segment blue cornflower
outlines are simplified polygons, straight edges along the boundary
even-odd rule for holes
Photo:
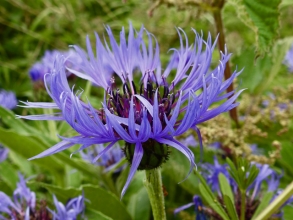
[[[23,176],[19,173],[19,182],[17,183],[17,187],[14,192],[13,195],[13,196],[15,203],[18,207],[22,207],[23,204],[25,204],[28,210],[29,209],[34,209],[36,205],[36,197],[35,193],[30,190],[26,185],[26,181]]]
[[[18,219],[19,216],[22,219],[29,220],[30,218],[30,211],[34,212],[35,211],[36,201],[36,197],[35,193],[30,190],[26,185],[26,181],[23,176],[19,173],[19,182],[17,183],[17,187],[14,192],[13,195],[13,200],[10,199],[7,195],[2,192],[0,192],[0,213],[4,214],[5,213],[9,215],[12,219]],[[7,219],[2,216],[0,214],[0,219]]]
[[[14,204],[12,200],[11,200],[9,196],[8,196],[4,193],[0,191],[0,218],[1,220],[5,220],[8,219],[4,217],[3,214],[5,214],[9,215],[12,219],[17,219],[13,217],[15,212],[20,214],[21,213],[22,213],[21,209]],[[27,219],[26,217],[25,220]]]
[[[197,147],[199,144],[198,142],[193,135],[189,135],[189,136],[183,139],[183,138],[178,139],[178,141],[182,142],[180,143],[183,144],[185,146],[193,147]]]
[[[0,106],[1,106],[7,109],[11,109],[15,108],[17,104],[17,100],[15,94],[13,92],[9,92],[4,90],[1,90],[0,93]],[[0,144],[0,162],[4,161],[7,158],[9,150]]]
[[[202,168],[203,172],[202,174],[205,179],[210,186],[212,191],[215,192],[216,192],[220,195],[221,194],[218,176],[221,172],[224,175],[229,182],[229,183],[236,192],[237,189],[236,182],[232,179],[227,169],[229,165],[225,164],[220,164],[216,156],[214,156],[214,164],[206,163],[202,164]]]
[[[65,206],[60,202],[57,199],[55,195],[53,197],[55,208],[56,206],[57,212],[55,212],[49,209],[49,210],[53,215],[53,219],[56,220],[76,220],[79,214],[80,214],[84,213],[85,209],[84,199],[84,195],[79,196],[75,198],[69,200]]]
[[[256,167],[259,169],[259,173],[254,181],[248,188],[246,192],[246,219],[251,219],[253,215],[257,209],[260,203],[265,190],[269,192],[275,193],[271,201],[283,191],[279,189],[279,183],[282,176],[275,171],[266,164],[261,164],[255,163]],[[206,180],[212,191],[216,193],[220,203],[224,202],[219,185],[218,175],[221,173],[225,176],[229,183],[233,191],[235,200],[236,210],[239,216],[240,216],[241,199],[240,190],[239,190],[236,182],[227,170],[227,164],[219,164],[219,163],[215,156],[214,160],[214,164],[210,164],[206,163],[202,165],[203,169],[203,176]],[[216,212],[209,207],[204,207],[204,214],[209,217],[217,216]],[[191,206],[190,203],[175,210],[177,212],[182,210]],[[280,208],[279,213],[273,216],[282,218],[282,208]],[[283,206],[293,202],[293,197],[289,198]]]
[[[59,202],[57,200],[55,196],[53,197],[55,206],[58,212],[56,213],[48,208],[45,201],[41,200],[37,206],[36,199],[36,194],[29,189],[26,184],[26,181],[23,176],[19,173],[19,182],[17,183],[17,187],[14,191],[12,200],[8,195],[0,191],[0,220],[7,220],[6,216],[10,216],[10,219],[16,220],[20,219],[27,220],[31,220],[32,216],[36,219],[48,220],[52,219],[49,210],[53,215],[54,219],[59,220],[76,220],[78,215],[83,213],[85,209],[84,199],[84,195],[71,199],[67,202],[66,206]]]
[[[155,169],[168,159],[169,152],[168,147],[175,148],[185,155],[191,164],[190,172],[195,165],[194,156],[191,150],[174,138],[190,129],[195,129],[201,141],[200,132],[197,125],[233,108],[240,104],[234,102],[241,92],[225,94],[226,89],[240,73],[235,71],[230,78],[224,81],[224,69],[231,55],[226,52],[221,53],[221,61],[214,69],[210,69],[212,56],[216,43],[212,43],[210,34],[206,42],[194,29],[195,37],[194,45],[189,45],[185,32],[181,28],[177,29],[181,45],[180,50],[172,49],[178,56],[179,61],[172,59],[165,69],[161,66],[159,55],[159,45],[154,36],[142,27],[137,33],[130,24],[128,37],[126,37],[124,27],[120,34],[120,43],[116,41],[110,28],[106,27],[110,42],[102,44],[100,37],[96,33],[96,56],[94,55],[89,38],[86,39],[87,53],[77,46],[73,46],[82,59],[81,72],[73,71],[74,74],[93,83],[101,88],[106,93],[100,110],[96,109],[90,103],[81,101],[81,92],[74,92],[69,86],[67,81],[63,57],[56,59],[54,70],[45,76],[46,89],[55,103],[37,103],[25,102],[26,107],[57,109],[61,111],[53,115],[23,116],[19,117],[34,120],[65,120],[79,135],[72,137],[63,137],[61,142],[31,159],[41,158],[64,150],[76,144],[81,144],[80,151],[94,144],[108,144],[93,162],[97,160],[114,147],[116,142],[125,141],[124,151],[127,159],[131,164],[129,175],[122,192],[122,197],[137,170]],[[109,81],[108,64],[114,73]],[[217,108],[212,104],[219,101],[223,101]],[[173,63],[177,63],[174,77],[170,73],[175,70]],[[146,34],[147,44],[142,40]],[[138,83],[136,78],[141,78]]]
[[[112,150],[104,154],[99,159],[95,164],[104,167],[104,171],[107,172],[111,170],[116,167],[119,162],[125,157],[123,152],[118,144],[112,148]],[[100,144],[96,145],[95,145],[90,148],[85,149],[86,152],[82,151],[80,153],[83,159],[88,161],[90,162],[94,161],[97,156],[105,149],[104,145]],[[120,171],[123,167],[120,167],[117,169],[113,171],[116,172]]]
[[[33,83],[34,82],[39,82],[43,83],[44,78],[45,74],[49,73],[54,70],[54,62],[56,58],[57,57],[64,56],[65,60],[64,65],[68,68],[70,68],[74,70],[80,70],[78,65],[81,65],[82,61],[80,57],[74,50],[64,51],[53,50],[51,51],[46,51],[44,55],[41,60],[33,65],[29,71],[29,75]],[[65,69],[67,76],[71,74],[70,71],[66,70]]]
[[[207,218],[205,214],[204,213],[204,208],[201,198],[198,196],[194,196],[193,198],[193,202],[191,203],[189,203],[178,208],[174,210],[174,214],[176,214],[183,210],[184,210],[192,206],[194,206],[196,215],[196,220],[207,220]]]
[[[283,62],[288,68],[288,71],[292,73],[293,71],[293,45],[292,45],[286,54]]]
[[[17,103],[18,102],[14,93],[13,92],[9,92],[4,90],[1,90],[0,93],[0,106],[1,106],[7,109],[12,109],[16,107]]]

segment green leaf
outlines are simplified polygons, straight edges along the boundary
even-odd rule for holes
[[[279,23],[279,17],[280,15],[279,10],[279,6],[282,0],[272,0],[268,1],[260,0],[229,0],[236,8],[237,13],[240,20],[253,30],[255,32],[256,40],[256,48],[258,55],[262,55],[269,50],[278,35]]]
[[[150,218],[151,208],[149,199],[146,188],[145,187],[143,183],[143,179],[145,178],[145,172],[141,171],[143,172],[137,172],[134,177],[123,199],[126,203],[128,212],[129,212],[133,219],[147,220]],[[123,183],[123,187],[125,184],[126,179]]]
[[[232,203],[232,201],[228,195],[224,194],[223,195],[223,199],[228,213],[230,217],[230,219],[237,220],[239,219],[236,211],[234,201]]]
[[[83,190],[86,199],[91,202],[86,202],[86,208],[90,208],[90,209],[98,211],[109,217],[113,219],[128,220],[132,219],[128,212],[127,212],[126,208],[118,198],[113,194],[98,186],[89,185],[85,185],[81,186],[77,189],[78,188],[63,188],[53,185],[42,183],[32,182],[27,185],[34,186],[43,187],[45,188],[57,197],[60,201],[65,203],[69,199],[67,198],[72,198],[81,195]]]
[[[282,158],[277,161],[280,163],[281,163],[282,167],[286,168],[287,173],[289,171],[292,177],[293,173],[293,162],[292,157],[293,159],[293,153],[292,149],[293,145],[291,141],[287,140],[289,141],[286,141],[282,142],[281,157]],[[287,179],[291,181],[291,178],[289,178]]]
[[[200,180],[200,184],[204,187],[209,196],[209,197],[214,198],[215,198],[214,194],[213,193],[203,177],[202,176],[198,171],[195,171],[196,174]]]
[[[128,202],[127,207],[128,212],[130,213],[133,219],[147,220],[150,219],[150,213],[151,209],[150,204],[148,197],[148,195],[146,189],[143,187],[134,194],[131,195]],[[142,183],[142,178],[141,181]]]
[[[283,208],[282,209],[284,212],[283,219],[290,219],[293,215],[293,207],[289,205],[288,205]]]
[[[15,190],[15,186],[12,188],[5,182],[0,178],[0,191],[1,191],[8,195],[12,195],[14,190]]]
[[[13,163],[14,164],[16,164],[18,166],[19,170],[22,174],[26,174],[27,177],[31,176],[35,174],[32,168],[32,163],[25,158],[19,154],[14,152],[15,151],[10,151],[9,153],[9,157]]]
[[[1,183],[2,181],[6,183],[6,185],[10,187],[11,189],[15,189],[16,185],[16,182],[18,182],[18,179],[17,172],[13,167],[8,161],[4,161],[0,163],[0,175],[1,173],[0,179]]]
[[[96,219],[103,220],[113,220],[113,219],[109,217],[98,211],[90,209],[86,209],[85,215],[87,220],[98,220]]]
[[[259,170],[255,165],[251,165],[248,172],[249,172],[249,174],[246,181],[245,180],[246,184],[245,189],[246,189],[251,185],[258,175],[259,174]]]
[[[260,213],[267,207],[271,200],[274,194],[273,192],[267,192],[262,198],[260,204],[259,204],[257,209],[252,217],[252,220],[256,218],[256,215],[257,217],[259,213]]]
[[[198,171],[195,171],[196,174],[200,180],[201,183],[199,185],[199,190],[201,194],[206,201],[209,205],[210,206],[224,219],[229,219],[229,218],[224,210],[222,206],[216,198],[210,188],[207,184],[205,180]]]
[[[283,192],[279,195],[271,202],[260,212],[260,214],[255,217],[255,220],[260,220],[267,219],[274,214],[278,212],[278,211],[282,206],[293,194],[293,182],[292,182],[282,191]]]
[[[255,60],[254,58],[255,54],[254,50],[251,46],[251,48],[246,48],[242,50],[240,54],[233,57],[233,63],[236,64],[241,70],[243,67],[243,72],[239,75],[240,83],[242,88],[247,88],[249,93],[255,93],[258,88],[269,75],[272,68],[272,59],[267,55],[260,59]]]
[[[261,94],[265,91],[267,91],[271,88],[277,86],[281,84],[285,86],[283,81],[279,81],[283,78],[277,77],[283,65],[283,61],[286,54],[293,42],[293,37],[288,37],[286,38],[277,40],[274,45],[271,51],[264,56],[260,59],[254,60],[254,50],[251,48],[245,48],[237,55],[232,58],[233,64],[237,64],[238,68],[244,68],[243,71],[239,77],[241,83],[241,87],[248,88],[249,93],[257,94]],[[286,83],[289,84],[290,80]]]
[[[228,220],[230,219],[224,210],[221,205],[213,195],[212,197],[204,185],[200,183],[199,186],[199,188],[200,192],[204,199],[211,208],[221,216],[224,220]]]
[[[28,159],[34,156],[51,147],[50,141],[47,141],[47,139],[41,136],[29,135],[20,134],[14,131],[6,130],[0,127],[0,142],[8,148]],[[59,174],[64,172],[64,164],[66,164],[81,171],[85,174],[90,176],[97,177],[97,168],[93,165],[83,160],[74,158],[70,158],[68,150],[68,155],[64,152],[59,152],[59,153],[42,158],[33,160],[31,162],[39,165],[47,170],[56,171],[55,173],[59,173]]]
[[[232,190],[230,185],[228,181],[225,176],[221,173],[218,176],[218,177],[221,191],[223,195],[227,195],[231,201],[234,206],[235,202],[234,204],[234,198]]]
[[[281,4],[280,5],[281,8],[291,6],[289,5],[293,5],[293,1],[291,0],[282,0]]]
[[[181,153],[177,151],[172,151],[172,155],[171,153],[170,158],[165,165],[163,163],[162,169],[162,173],[163,175],[167,175],[176,183],[180,183],[179,186],[186,190],[188,192],[193,195],[198,193],[198,179],[193,175],[189,175],[187,179],[185,180],[187,174],[190,168],[190,165],[188,161],[184,156],[180,155]]]
[[[44,143],[43,144],[41,140],[36,140],[34,137],[30,136],[26,136],[19,134],[16,132],[6,130],[0,127],[0,141],[3,145],[26,158],[30,158],[30,157],[34,156],[40,152],[45,150],[47,148]],[[34,160],[31,162],[37,164],[40,166],[49,170],[63,173],[64,168],[61,162],[60,162],[53,156],[49,156],[51,157],[47,157],[40,159],[42,160]]]
[[[20,134],[33,134],[37,132],[38,133],[39,131],[30,126],[25,123],[24,123],[22,119],[16,119],[16,118],[15,114],[11,111],[7,109],[0,106],[0,118],[2,122],[14,131]]]

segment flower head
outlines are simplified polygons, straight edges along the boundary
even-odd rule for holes
[[[245,215],[246,219],[251,219],[260,204],[263,197],[266,191],[275,193],[274,194],[272,201],[283,191],[279,189],[280,179],[282,175],[279,174],[271,168],[266,164],[259,164],[255,164],[259,171],[257,176],[255,179],[247,189],[246,192],[246,199],[245,208],[246,212]],[[218,177],[221,172],[224,175],[228,181],[233,191],[235,203],[235,208],[239,217],[241,212],[240,210],[241,204],[241,193],[237,185],[236,181],[232,178],[231,174],[227,170],[227,164],[220,164],[216,158],[214,158],[214,164],[203,164],[203,176],[206,180],[212,191],[216,193],[219,201],[224,207],[225,205],[224,199],[219,186],[219,181]],[[203,214],[209,217],[214,217],[218,215],[211,207],[205,207],[202,205],[200,206],[203,207]],[[282,217],[282,207],[288,204],[293,202],[293,197],[290,197],[285,203],[279,210],[279,212],[273,217]],[[175,210],[175,214],[176,213],[191,206],[196,202],[190,203]],[[198,213],[198,210],[195,211]]]
[[[118,144],[116,144],[116,146],[110,151],[104,154],[99,159],[95,164],[96,164],[105,168],[105,172],[109,171],[112,169],[125,157],[123,152]],[[82,151],[80,152],[83,159],[91,162],[96,160],[94,159],[103,151],[105,147],[101,144],[97,144],[99,145],[95,145],[90,148],[85,149],[86,152]],[[115,170],[113,171],[115,172],[120,171],[121,169],[121,167]]]
[[[235,181],[231,178],[229,173],[227,169],[229,165],[225,164],[220,164],[216,156],[214,156],[214,163],[212,164],[208,163],[202,164],[203,172],[202,176],[203,175],[213,191],[219,193],[217,194],[221,194],[220,189],[219,181],[218,177],[220,173],[224,175],[227,179],[234,190],[235,192],[237,189],[237,187]]]
[[[13,92],[9,92],[4,90],[1,90],[0,93],[0,106],[1,106],[7,109],[11,109],[15,108],[17,104],[17,100],[15,94]]]
[[[13,193],[13,197],[12,200],[9,196],[2,192],[0,192],[0,219],[8,219],[3,216],[10,216],[11,219],[20,219],[29,220],[33,215],[37,220],[41,215],[43,220],[47,220],[51,219],[47,210],[46,209],[46,204],[41,202],[40,206],[37,211],[36,208],[36,197],[35,193],[30,190],[26,185],[26,181],[23,176],[20,173],[19,176],[20,181],[17,183],[17,187]]]
[[[83,213],[85,209],[84,199],[84,195],[79,196],[68,201],[66,205],[65,206],[60,202],[57,199],[54,194],[53,198],[55,206],[57,210],[57,212],[55,212],[49,209],[49,210],[53,215],[55,220],[76,220],[79,214]]]
[[[0,191],[0,219],[7,219],[6,216],[8,216],[12,219],[18,220],[19,219],[27,220],[34,219],[51,220],[53,215],[54,219],[59,220],[76,220],[78,215],[83,213],[85,209],[84,199],[84,195],[79,196],[75,198],[69,200],[65,206],[57,200],[55,196],[53,197],[55,206],[58,212],[56,213],[48,208],[46,203],[44,200],[40,200],[37,204],[36,198],[36,194],[29,189],[26,184],[26,181],[23,176],[19,174],[20,181],[17,183],[17,187],[14,192],[12,200],[8,195]],[[51,216],[50,211],[52,214]]]
[[[183,210],[184,210],[192,206],[194,206],[196,215],[196,220],[207,220],[207,218],[203,211],[204,207],[201,199],[199,196],[195,195],[193,198],[193,202],[191,203],[189,203],[178,208],[174,210],[174,214],[176,214]]]
[[[30,190],[26,185],[26,181],[23,176],[19,173],[19,180],[21,180],[17,183],[17,187],[13,194],[13,196],[15,203],[18,207],[22,207],[24,203],[28,210],[29,209],[34,209],[36,205],[36,197],[35,193]]]
[[[44,78],[45,74],[50,73],[53,69],[54,71],[54,63],[56,58],[59,57],[64,56],[65,61],[64,62],[65,66],[73,70],[79,70],[79,65],[81,65],[81,59],[79,55],[73,50],[65,51],[51,50],[53,51],[46,51],[44,55],[40,61],[34,64],[29,71],[29,75],[32,81],[35,82],[39,82],[43,83]],[[65,72],[66,71],[67,76],[71,74],[66,68]]]
[[[5,160],[6,160],[6,159],[8,155],[9,150],[8,149],[4,147],[0,144],[0,163]]]
[[[234,102],[241,91],[234,94],[234,90],[226,95],[225,90],[239,73],[235,71],[230,78],[224,81],[224,72],[226,64],[230,57],[227,51],[221,54],[221,60],[215,68],[211,70],[211,63],[212,53],[216,44],[212,44],[210,34],[206,42],[194,29],[195,37],[194,46],[190,45],[183,29],[177,29],[181,45],[179,50],[171,49],[178,55],[178,63],[175,58],[163,69],[159,56],[159,45],[154,36],[142,27],[137,33],[130,24],[128,37],[126,37],[124,27],[120,34],[120,42],[116,41],[110,28],[106,27],[110,42],[102,44],[100,37],[96,33],[96,56],[94,55],[89,38],[87,36],[87,53],[77,46],[73,46],[82,59],[81,72],[74,72],[77,76],[90,81],[104,90],[105,96],[100,109],[95,109],[90,103],[81,101],[81,92],[74,92],[68,85],[64,64],[62,57],[55,61],[54,71],[45,76],[47,91],[55,103],[34,103],[28,102],[24,103],[27,107],[40,108],[52,108],[61,110],[56,115],[29,116],[21,117],[34,120],[65,120],[80,135],[73,137],[62,137],[62,141],[49,149],[31,159],[39,158],[53,154],[66,149],[76,144],[81,144],[80,151],[94,144],[108,144],[93,162],[97,160],[114,147],[115,143],[119,141],[125,141],[125,155],[131,166],[128,178],[122,192],[124,194],[137,169],[155,169],[168,159],[169,147],[177,149],[186,156],[190,163],[190,172],[195,165],[194,156],[190,149],[175,139],[175,137],[184,133],[189,129],[195,129],[200,139],[200,132],[197,125],[233,108],[239,104]],[[114,73],[110,79],[107,65],[110,65]],[[210,106],[221,99],[222,103],[215,108]],[[176,65],[174,78],[171,73],[174,69],[174,63]],[[146,35],[147,44],[143,39]]]

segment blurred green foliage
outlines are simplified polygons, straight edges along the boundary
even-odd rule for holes
[[[109,25],[118,37],[122,25],[127,29],[130,21],[137,30],[143,24],[147,30],[155,35],[160,45],[163,62],[167,62],[169,56],[168,49],[179,45],[178,38],[175,27],[182,27],[192,41],[194,37],[191,27],[207,36],[210,31],[214,40],[217,34],[215,30],[215,21],[210,13],[191,6],[184,10],[163,5],[155,9],[150,17],[148,12],[152,5],[151,1],[130,0],[125,3],[119,0],[0,0],[0,88],[15,91],[19,100],[39,101],[28,76],[28,72],[31,66],[42,57],[46,50],[67,50],[69,45],[75,44],[85,47],[85,38],[87,34],[94,42],[94,32],[101,34],[105,33],[104,26]],[[39,160],[27,162],[27,158],[35,155],[57,142],[55,137],[51,135],[47,124],[38,122],[24,122],[20,120],[14,120],[14,113],[0,108],[1,121],[0,140],[12,150],[10,160],[0,165],[0,172],[1,176],[0,189],[11,194],[17,178],[16,171],[19,170],[27,176],[37,173],[40,180],[45,180],[42,184],[37,180],[29,185],[40,189],[40,194],[53,193],[66,196],[78,195],[83,189],[90,198],[94,197],[90,207],[103,207],[95,211],[88,209],[89,216],[101,216],[105,214],[101,219],[118,219],[113,212],[102,205],[105,197],[113,210],[120,210],[117,215],[121,215],[125,219],[150,219],[150,208],[145,190],[142,186],[143,173],[139,172],[133,181],[124,199],[120,202],[118,198],[129,170],[123,171],[114,184],[109,177],[92,165],[81,161],[78,157],[69,158],[70,152],[64,152]],[[255,32],[241,21],[238,10],[229,0],[223,11],[223,21],[226,34],[226,42],[229,52],[233,52],[232,63],[232,69],[244,69],[237,82],[239,88],[249,88],[246,92],[256,95],[268,93],[273,86],[285,87],[292,82],[293,76],[287,73],[287,69],[282,64],[284,55],[293,41],[292,25],[293,5],[290,0],[284,0],[279,7],[280,11],[279,22],[274,21],[274,26],[280,26],[278,33],[270,30],[271,35],[278,40],[270,47],[271,42],[261,41],[261,47],[266,47],[266,53],[256,59],[255,52]],[[193,175],[180,185],[176,184],[183,180],[189,169],[189,164],[179,153],[174,151],[171,155],[171,159],[163,167],[163,181],[169,194],[166,198],[167,211],[168,219],[179,219],[178,215],[173,217],[173,209],[191,200],[192,195],[199,192],[197,178]],[[282,154],[283,160],[278,161],[279,167],[292,175],[292,140],[286,140]],[[68,133],[68,126],[63,123],[57,124],[58,134]],[[27,109],[18,108],[15,113],[22,114],[27,114]],[[205,161],[211,159],[212,152],[205,152]],[[215,50],[215,62],[220,57]],[[94,96],[89,100],[100,103]],[[83,186],[77,190],[68,187]],[[193,149],[196,155],[199,155],[198,149]],[[287,208],[286,215],[293,211]],[[270,26],[270,20],[265,24]],[[72,174],[73,169],[78,174]],[[86,182],[93,185],[84,185]],[[290,181],[287,176],[286,182]],[[93,94],[96,94],[93,87]],[[93,190],[95,187],[100,190]]]

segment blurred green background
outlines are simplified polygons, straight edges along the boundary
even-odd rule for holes
[[[69,45],[75,44],[85,48],[85,41],[86,35],[90,36],[92,42],[94,42],[94,31],[101,36],[105,31],[104,26],[109,25],[118,37],[123,25],[127,30],[130,21],[137,30],[143,25],[147,30],[155,35],[159,43],[163,62],[167,62],[169,55],[168,50],[179,46],[178,36],[175,27],[182,27],[186,32],[192,42],[194,38],[193,28],[198,32],[202,31],[205,37],[210,32],[214,40],[217,35],[215,24],[212,14],[204,10],[191,6],[184,9],[162,5],[154,10],[150,17],[150,11],[155,3],[151,1],[129,0],[125,2],[108,0],[0,0],[0,88],[14,91],[19,100],[39,101],[35,96],[28,73],[31,66],[41,58],[46,50],[67,50]],[[267,94],[272,88],[276,86],[285,88],[293,82],[293,76],[289,74],[286,67],[282,64],[284,56],[293,42],[293,3],[289,0],[283,1],[279,7],[280,14],[278,22],[280,26],[276,32],[276,38],[273,44],[260,57],[256,57],[256,36],[252,29],[245,25],[238,16],[240,12],[230,0],[225,6],[223,13],[223,20],[228,51],[232,53],[232,70],[245,68],[236,83],[236,88],[249,88],[245,93],[254,95]],[[188,180],[179,185],[175,184],[183,180],[188,169],[188,162],[174,151],[172,157],[163,170],[165,174],[163,180],[167,185],[169,195],[166,200],[168,217],[173,218],[173,209],[188,202],[192,194],[199,192],[196,186],[197,180],[194,176],[190,176]],[[30,144],[36,148],[29,152],[20,152],[21,157],[11,152],[11,159],[15,164],[4,173],[3,168],[0,173],[6,178],[15,170],[20,169],[28,176],[33,174],[31,166],[26,160],[29,154],[33,155],[50,146],[56,141],[56,136],[49,141],[44,139],[41,148],[35,141],[40,142],[42,136],[35,130],[26,128],[25,123],[34,125],[35,122],[14,121],[10,120],[13,116],[6,113],[10,117],[5,123],[10,126],[14,133],[4,133],[18,139],[13,134],[18,133],[20,139],[15,145],[11,144],[10,148],[23,144]],[[88,178],[95,173],[93,166],[78,161],[79,165],[74,165],[68,157],[69,152],[41,160],[36,160],[37,168],[41,163],[47,171],[51,168],[50,163],[57,163],[52,167],[53,173],[60,168],[60,161],[80,171],[60,185],[77,187],[82,181],[81,173]],[[141,171],[135,178],[123,201],[132,217],[145,215],[145,219],[149,219],[150,209],[147,198],[139,202],[140,197],[147,196],[141,182],[142,175]],[[292,160],[290,150],[286,150],[287,156],[284,160],[279,162],[280,167],[285,166],[288,172],[292,172]],[[120,192],[128,173],[127,169],[119,177],[115,188],[112,192]],[[17,179],[16,174],[5,180],[6,192],[10,192]],[[63,195],[73,195],[71,190],[62,190],[43,185],[48,191]],[[63,123],[58,126],[58,134],[64,134],[69,127]],[[48,175],[45,179],[46,183],[60,184]],[[213,58],[216,64],[220,56],[216,49]],[[211,160],[213,153],[208,151],[204,156]],[[18,108],[16,112],[23,115],[26,109]],[[292,144],[288,138],[285,142],[291,150]],[[99,180],[93,178],[90,183],[98,185]],[[120,203],[116,197],[114,207],[119,207]],[[144,207],[135,207],[136,202]],[[68,174],[68,169],[61,171]],[[39,189],[37,184],[31,186]],[[29,136],[36,131],[35,136]],[[53,158],[56,162],[50,162]],[[103,179],[105,185],[107,180]]]

